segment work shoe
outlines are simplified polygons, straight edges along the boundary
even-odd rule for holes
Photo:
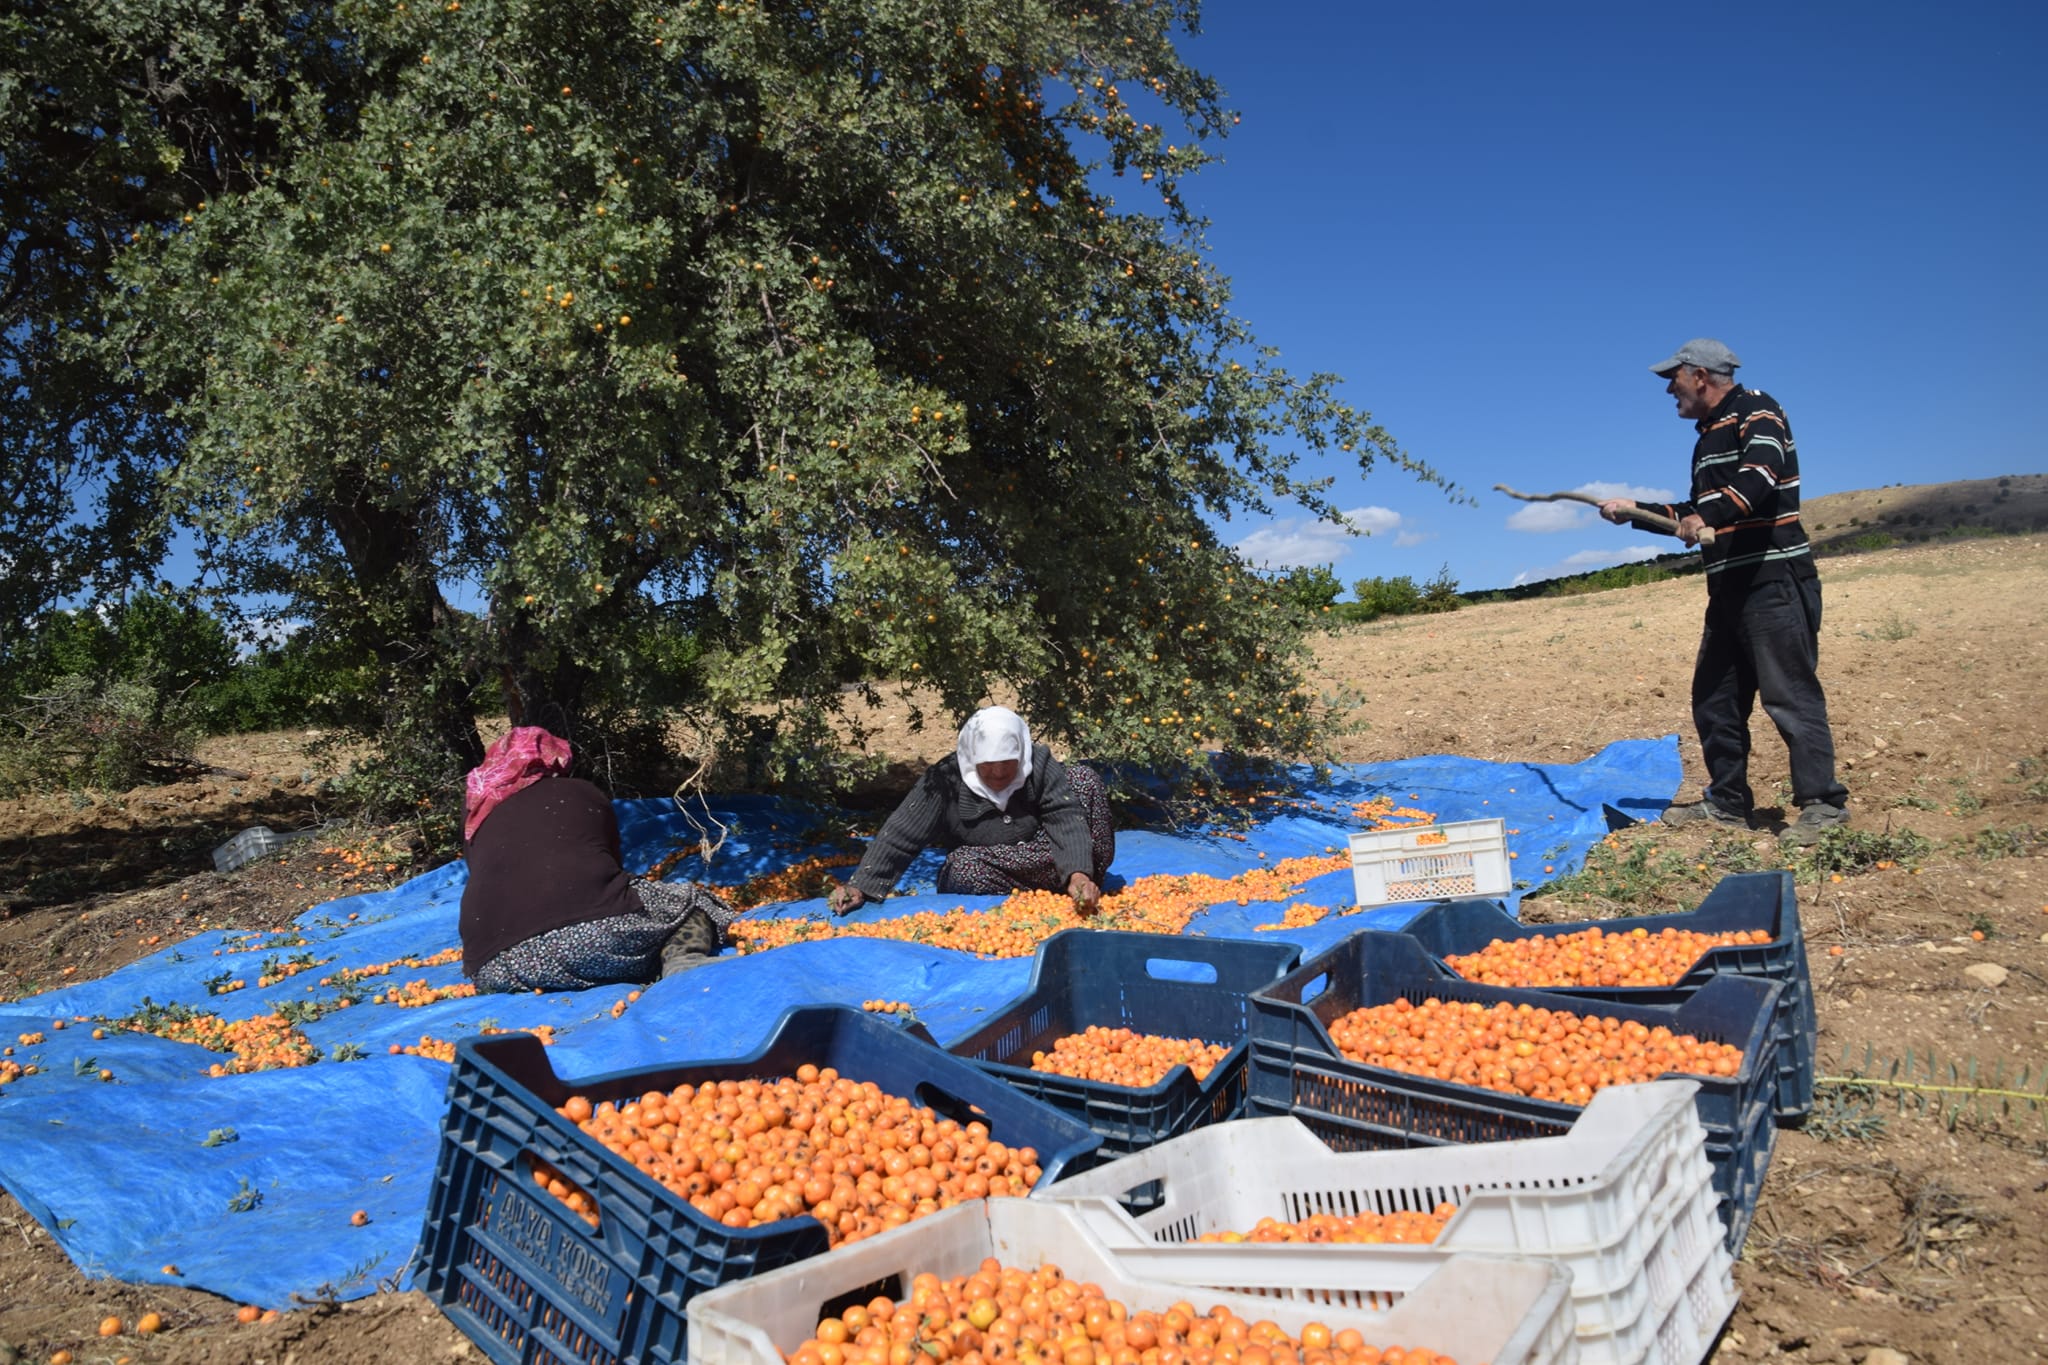
[[[1807,848],[1818,842],[1826,829],[1846,825],[1850,817],[1846,809],[1823,802],[1815,802],[1802,807],[1797,819],[1779,834],[1779,846],[1797,849]]]
[[[1704,823],[1724,827],[1747,830],[1750,826],[1748,818],[1729,811],[1707,800],[1668,806],[1659,819],[1665,825],[1680,826]]]
[[[684,916],[668,943],[662,948],[660,979],[666,979],[715,960],[718,953],[720,934],[716,923],[704,909],[693,906]]]

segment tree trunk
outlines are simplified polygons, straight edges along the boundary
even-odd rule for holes
[[[386,740],[431,742],[463,772],[478,765],[484,750],[467,699],[477,680],[473,667],[455,654],[456,615],[441,593],[431,569],[434,559],[424,527],[425,511],[419,504],[398,509],[376,503],[364,487],[353,501],[328,507],[326,517],[351,567],[364,617],[353,624],[394,685],[395,701],[385,720]]]

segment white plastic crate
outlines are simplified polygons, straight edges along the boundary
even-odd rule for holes
[[[943,1277],[971,1273],[989,1256],[1022,1268],[1052,1262],[1073,1280],[1096,1282],[1108,1296],[1134,1308],[1160,1311],[1185,1298],[1202,1312],[1219,1303],[1248,1320],[1269,1319],[1293,1336],[1313,1320],[1337,1330],[1354,1326],[1374,1345],[1426,1346],[1460,1360],[1505,1365],[1571,1365],[1578,1360],[1567,1273],[1554,1263],[1473,1256],[1451,1258],[1393,1309],[1375,1312],[1220,1293],[1190,1296],[1185,1288],[1132,1276],[1062,1204],[1025,1199],[995,1199],[965,1203],[837,1251],[704,1292],[689,1304],[688,1357],[692,1365],[780,1365],[816,1328],[822,1307],[854,1290],[904,1299],[913,1276],[927,1271]]]
[[[1570,1269],[1578,1341],[1585,1360],[1603,1365],[1691,1365],[1735,1304],[1730,1269],[1691,1081],[1670,1080],[1599,1091],[1569,1134],[1490,1144],[1334,1154],[1294,1118],[1255,1119],[1211,1126],[1042,1188],[1034,1198],[1071,1203],[1128,1274],[1179,1285],[1301,1302],[1381,1309],[1396,1304],[1455,1254],[1540,1256]],[[1343,1215],[1428,1210],[1447,1202],[1459,1206],[1434,1244],[1197,1243],[1203,1233],[1250,1230],[1262,1216],[1292,1222],[1316,1213]],[[1718,1313],[1686,1354],[1669,1354],[1659,1343],[1667,1337],[1693,1340],[1689,1329],[1666,1332],[1667,1319]],[[1116,1201],[1142,1188],[1149,1207],[1135,1216]]]
[[[1365,906],[1428,900],[1505,896],[1512,888],[1504,821],[1497,818],[1407,828],[1359,832],[1349,836],[1357,905]]]

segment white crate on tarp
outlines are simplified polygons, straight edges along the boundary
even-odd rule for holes
[[[1163,1310],[1186,1297],[1202,1312],[1219,1303],[1249,1321],[1270,1320],[1294,1337],[1312,1320],[1338,1330],[1354,1326],[1374,1345],[1425,1346],[1463,1361],[1508,1365],[1570,1365],[1577,1360],[1567,1274],[1555,1263],[1471,1256],[1451,1258],[1393,1309],[1378,1312],[1219,1293],[1189,1296],[1184,1288],[1131,1276],[1069,1210],[1058,1203],[1001,1197],[964,1203],[828,1254],[707,1291],[690,1302],[687,1356],[692,1365],[779,1365],[813,1333],[823,1307],[854,1291],[906,1299],[912,1278],[927,1271],[943,1278],[973,1273],[987,1256],[1023,1269],[1054,1262],[1072,1280],[1099,1284],[1107,1296],[1135,1309]]]
[[[313,835],[317,830],[304,830],[279,833],[266,826],[258,825],[245,829],[215,849],[211,857],[216,871],[223,874],[233,871],[254,860],[274,854],[294,841]]]
[[[1472,897],[1501,897],[1512,891],[1504,821],[1498,818],[1354,833],[1348,837],[1353,866],[1356,904],[1363,906]]]
[[[1294,1118],[1253,1119],[1208,1127],[1042,1188],[1034,1198],[1070,1204],[1128,1274],[1178,1285],[1317,1305],[1396,1306],[1455,1255],[1476,1254],[1542,1257],[1570,1270],[1578,1346],[1589,1365],[1689,1365],[1703,1356],[1736,1299],[1692,1082],[1672,1080],[1604,1089],[1563,1136],[1472,1145],[1335,1154]],[[1448,1202],[1458,1208],[1433,1244],[1203,1243],[1203,1234],[1248,1231],[1264,1216],[1291,1223],[1318,1213],[1346,1216],[1429,1210]],[[1117,1200],[1143,1190],[1145,1211],[1130,1213]]]

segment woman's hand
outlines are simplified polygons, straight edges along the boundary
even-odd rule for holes
[[[1087,874],[1076,872],[1070,877],[1067,889],[1075,904],[1076,912],[1083,917],[1092,917],[1097,911],[1102,895],[1100,888]]]
[[[865,902],[865,895],[859,888],[850,884],[841,884],[834,887],[827,897],[828,908],[834,915],[843,915],[859,909]]]

